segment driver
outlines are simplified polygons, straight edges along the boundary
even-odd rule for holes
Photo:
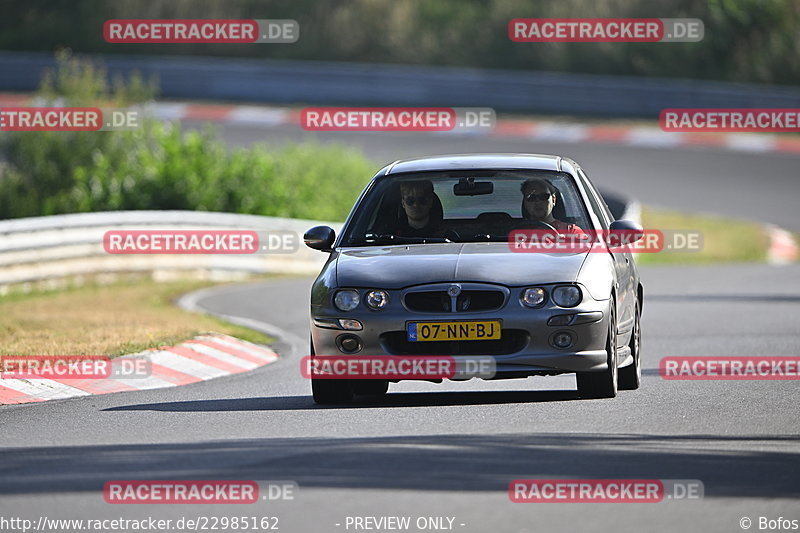
[[[583,233],[580,227],[554,218],[553,211],[557,201],[556,189],[546,180],[541,178],[531,178],[522,183],[521,189],[523,197],[522,204],[522,214],[525,219],[544,223],[550,225],[560,233]]]
[[[417,180],[400,183],[401,207],[405,214],[405,219],[395,231],[395,235],[406,237],[437,237],[442,233],[441,222],[442,216],[440,208],[436,210],[437,198],[430,180]]]

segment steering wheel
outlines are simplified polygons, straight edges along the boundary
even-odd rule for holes
[[[554,233],[555,235],[559,235],[559,231],[551,225],[545,222],[537,220],[525,220],[520,223],[515,225],[515,229],[543,229]]]

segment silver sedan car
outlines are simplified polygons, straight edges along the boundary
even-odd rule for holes
[[[456,361],[476,357],[491,360],[491,375],[478,375],[486,379],[523,378],[535,375],[576,374],[579,395],[585,398],[614,398],[619,389],[637,389],[640,382],[640,318],[644,291],[629,248],[604,246],[526,249],[518,244],[543,233],[556,236],[595,235],[616,231],[642,232],[633,221],[615,220],[599,193],[576,162],[561,156],[522,154],[471,154],[427,157],[390,163],[376,174],[359,197],[339,236],[328,226],[313,227],[304,235],[307,246],[331,254],[311,289],[311,359],[326,357],[412,358],[446,356]],[[314,401],[322,404],[348,402],[356,395],[381,395],[398,376],[381,379],[332,379],[328,376],[311,378]]]

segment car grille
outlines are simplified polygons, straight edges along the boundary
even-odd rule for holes
[[[456,297],[456,312],[470,312],[498,310],[502,307],[505,297],[504,292],[493,290],[464,290]],[[406,308],[414,312],[452,312],[452,300],[446,291],[422,291],[420,292],[410,292],[406,294],[404,300]]]
[[[529,334],[526,330],[502,329],[502,338],[498,340],[413,342],[407,341],[407,333],[403,331],[397,331],[387,332],[380,335],[380,341],[383,348],[387,353],[394,355],[506,355],[521,351],[529,343]]]

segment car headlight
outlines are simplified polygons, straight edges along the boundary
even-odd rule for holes
[[[358,305],[360,301],[359,293],[355,290],[349,289],[351,290],[341,290],[336,293],[334,299],[334,303],[337,308],[342,311],[349,311],[355,309]]]
[[[381,290],[370,290],[365,297],[365,302],[367,306],[371,309],[375,310],[379,310],[384,308],[388,305],[389,299],[389,295],[387,291]]]
[[[552,299],[558,306],[568,308],[577,306],[582,301],[582,294],[579,288],[575,286],[557,286],[552,293]]]
[[[537,307],[541,305],[545,302],[546,298],[546,293],[544,289],[540,287],[534,287],[525,289],[522,294],[521,300],[523,304],[529,307]]]

